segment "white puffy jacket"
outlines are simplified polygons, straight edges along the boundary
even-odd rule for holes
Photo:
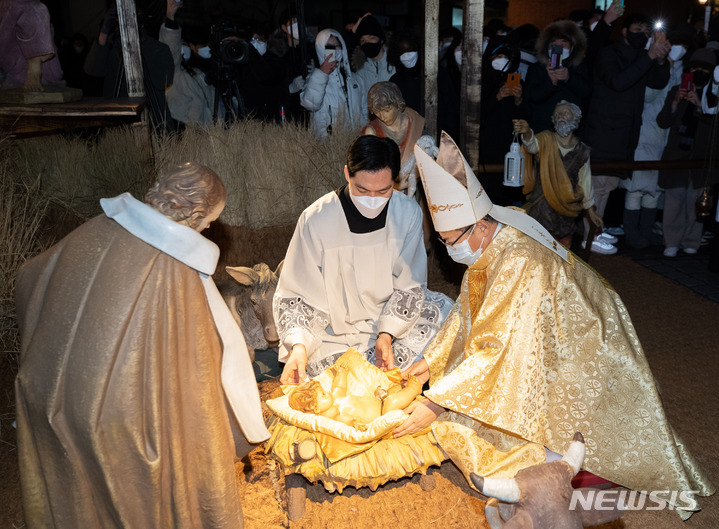
[[[167,103],[173,118],[187,124],[207,124],[212,123],[215,92],[214,87],[206,83],[204,73],[196,69],[193,75],[185,69],[181,62],[181,29],[169,29],[163,24],[160,29],[159,41],[168,45],[172,54],[174,65],[174,77],[172,85],[166,91]]]
[[[657,116],[662,109],[668,92],[673,87],[680,84],[683,67],[682,59],[673,63],[669,81],[665,87],[660,89],[645,88],[645,98],[642,116],[642,122],[638,144],[634,154],[634,161],[645,161],[660,160],[668,139],[669,129],[663,129],[659,127],[656,120]],[[632,174],[632,178],[621,181],[620,186],[630,192],[639,192],[648,193],[654,196],[657,192],[658,170],[635,170]]]
[[[335,36],[339,41],[342,47],[342,59],[339,66],[328,76],[317,67],[308,78],[300,95],[300,101],[303,107],[312,112],[311,120],[314,131],[320,135],[327,135],[329,126],[335,127],[339,126],[358,127],[363,123],[361,103],[362,99],[361,85],[351,72],[349,60],[345,43],[339,32],[331,29],[326,29],[319,32],[315,41],[316,54],[321,65],[324,61],[325,46],[331,35]]]

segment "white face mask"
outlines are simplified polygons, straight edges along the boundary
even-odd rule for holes
[[[673,45],[668,55],[672,61],[677,61],[683,58],[686,53],[686,49],[680,45]]]
[[[181,47],[181,53],[182,57],[185,61],[189,60],[189,59],[191,55],[191,50],[189,46],[183,45]]]
[[[509,61],[507,58],[499,58],[492,60],[491,64],[493,69],[499,71],[504,71],[505,67],[508,65]]]
[[[299,27],[297,21],[290,26],[290,32],[291,36],[297,40],[299,40]]]
[[[333,54],[333,56],[332,60],[337,62],[341,62],[343,57],[343,53],[341,49],[336,49]]]
[[[469,238],[477,224],[470,230],[470,235],[461,243],[451,246],[447,246],[447,250],[449,255],[455,262],[469,266],[473,265],[482,254],[482,246],[486,237],[483,237],[476,252],[472,252],[469,243]],[[492,240],[503,224],[498,223],[492,236]]]
[[[461,66],[462,60],[462,52],[461,48],[457,48],[454,52],[455,60],[457,64],[457,65]]]
[[[353,203],[360,213],[363,216],[370,219],[374,219],[381,213],[390,198],[388,197],[355,196],[352,193],[350,188],[350,197]]]
[[[483,237],[478,249],[475,253],[472,251],[469,243],[469,239],[473,232],[476,225],[470,230],[469,234],[465,240],[453,246],[447,246],[447,250],[448,254],[455,262],[469,266],[473,265],[481,255],[483,243],[486,237]]]
[[[210,59],[211,57],[211,50],[209,46],[205,46],[200,48],[199,48],[197,52],[200,57],[204,59]]]
[[[250,42],[262,57],[266,52],[267,50],[267,42],[259,40],[254,39]]]
[[[418,58],[418,52],[414,51],[404,53],[400,56],[400,60],[403,65],[407,68],[413,68],[417,64]]]

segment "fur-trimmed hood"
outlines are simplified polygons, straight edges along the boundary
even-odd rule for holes
[[[540,63],[545,65],[549,63],[548,48],[549,42],[554,38],[558,36],[562,36],[567,38],[571,42],[572,46],[570,58],[570,65],[575,67],[582,63],[585,57],[587,48],[587,39],[584,32],[574,21],[568,20],[560,20],[550,24],[543,29],[538,38],[535,45],[535,55]]]

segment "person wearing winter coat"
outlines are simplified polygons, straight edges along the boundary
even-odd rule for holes
[[[646,86],[660,90],[669,82],[670,66],[666,59],[672,45],[666,40],[654,39],[649,48],[645,50],[651,31],[651,20],[643,14],[635,13],[625,19],[620,37],[615,42],[601,50],[596,60],[594,74],[594,88],[582,135],[585,141],[592,149],[592,161],[632,161],[639,138]],[[592,175],[597,213],[603,218],[610,192],[618,186],[619,177],[628,178],[627,172],[617,171],[610,173],[606,170]]]
[[[215,88],[207,82],[205,75],[210,63],[209,33],[205,31],[185,31],[183,36],[183,31],[175,20],[176,13],[183,6],[182,2],[168,0],[167,5],[166,19],[160,28],[159,41],[169,46],[174,66],[173,82],[166,92],[167,104],[172,118],[182,123],[200,125],[213,123]],[[218,116],[223,119],[223,113]]]
[[[662,109],[668,92],[672,88],[680,84],[684,65],[684,57],[691,46],[691,40],[681,35],[675,35],[670,38],[672,48],[667,57],[671,67],[670,80],[664,88],[658,89],[647,87],[645,91],[645,99],[638,145],[634,154],[634,161],[649,161],[661,159],[668,138],[669,130],[660,128],[656,120],[657,116]],[[660,239],[652,233],[658,202],[662,195],[662,189],[658,187],[658,170],[634,170],[631,178],[620,181],[620,187],[626,189],[623,219],[623,227],[628,245],[635,248],[646,248],[654,238]]]
[[[502,164],[512,142],[514,132],[512,123],[512,119],[527,119],[529,115],[529,106],[523,98],[523,83],[513,87],[507,85],[508,75],[517,73],[520,60],[519,50],[510,43],[508,37],[499,35],[489,40],[482,62],[482,86],[480,120],[479,150],[480,170],[483,170],[485,164]],[[503,173],[490,173],[484,172],[482,176],[485,189],[497,204],[507,206],[524,202],[520,188],[507,187],[503,185]]]
[[[350,70],[349,60],[345,43],[339,32],[332,29],[326,29],[319,32],[315,40],[315,49],[320,66],[309,76],[300,95],[300,101],[303,107],[311,112],[311,126],[317,135],[330,135],[334,126],[357,127],[366,121],[362,111],[362,103],[363,97],[361,85]]]
[[[361,82],[362,92],[362,109],[365,121],[367,117],[367,92],[375,83],[387,81],[396,73],[396,68],[388,62],[388,50],[385,44],[386,36],[378,20],[368,12],[360,18],[347,35],[347,45],[351,59],[351,65],[356,77]]]
[[[669,130],[669,137],[661,160],[701,159],[708,157],[711,146],[712,128],[718,106],[712,83],[712,74],[717,63],[716,53],[713,49],[703,48],[694,52],[689,63],[689,72],[693,74],[694,89],[687,90],[680,85],[674,86],[668,93],[663,107],[656,119],[659,126]],[[696,221],[695,204],[704,187],[719,182],[719,176],[716,170],[710,171],[708,180],[705,168],[698,169],[660,170],[658,183],[665,191],[665,202],[663,218],[664,256],[675,257],[680,247],[686,254],[693,255],[697,253],[701,241],[703,224]]]
[[[552,130],[552,115],[557,104],[564,100],[583,108],[593,90],[589,72],[584,62],[587,45],[586,36],[576,23],[570,20],[561,20],[549,24],[541,33],[535,45],[535,54],[537,62],[528,66],[524,96],[531,106],[530,126],[537,132],[544,130]],[[554,46],[562,46],[561,65],[553,69],[550,61],[551,51]]]
[[[423,106],[422,99],[422,64],[420,52],[424,47],[415,32],[409,29],[403,29],[393,34],[388,49],[388,62],[396,68],[396,72],[389,80],[398,86],[406,105],[416,111],[421,111]]]

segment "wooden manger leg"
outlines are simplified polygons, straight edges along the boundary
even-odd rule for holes
[[[285,477],[285,484],[287,495],[287,503],[288,519],[291,521],[297,521],[303,518],[305,514],[306,488],[307,481],[301,474],[290,474]]]
[[[428,473],[420,476],[419,484],[422,490],[427,492],[433,490],[436,486],[436,481],[434,476]]]

